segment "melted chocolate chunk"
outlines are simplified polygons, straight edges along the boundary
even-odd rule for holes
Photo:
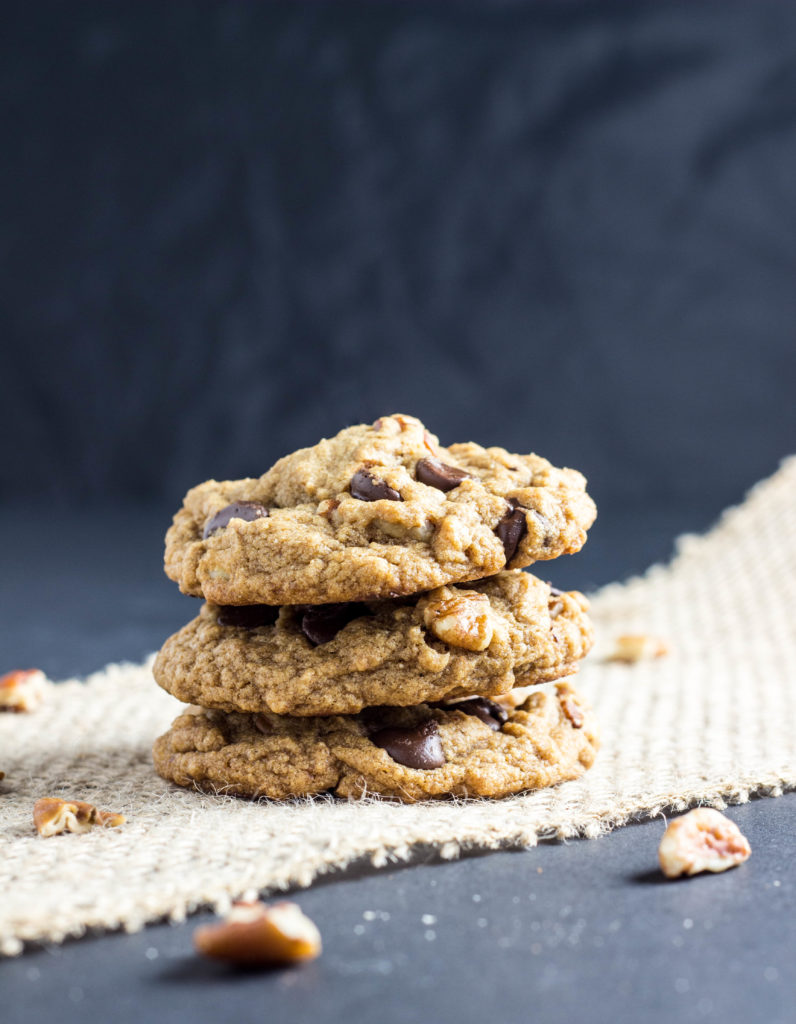
[[[526,510],[518,505],[514,499],[508,499],[509,509],[497,525],[494,531],[503,544],[505,554],[506,564],[510,563],[516,552],[520,542],[527,531]]]
[[[248,606],[219,606],[216,617],[218,624],[222,626],[235,627],[250,629],[274,624],[279,614],[279,606],[265,605],[250,605]]]
[[[334,603],[312,606],[304,606],[300,609],[301,615],[301,623],[300,628],[308,640],[315,646],[327,643],[334,638],[339,631],[352,620],[368,613],[366,606],[355,602],[347,603]]]
[[[363,469],[356,472],[351,480],[349,489],[352,497],[365,501],[374,501],[382,499],[397,501],[403,500],[399,492],[388,485],[382,480],[376,477],[368,470]]]
[[[208,519],[204,527],[203,538],[206,539],[214,533],[226,527],[232,518],[238,518],[248,522],[268,516],[270,511],[263,505],[255,501],[243,500],[231,503],[220,510],[214,515]]]
[[[473,479],[472,474],[458,468],[447,465],[437,458],[427,457],[418,461],[416,465],[416,479],[420,482],[446,492],[456,487],[465,479]]]
[[[446,711],[458,711],[477,717],[494,731],[498,731],[508,718],[508,712],[498,704],[484,697],[475,697],[452,704],[444,705]]]
[[[373,743],[387,752],[394,761],[407,767],[427,770],[442,766],[445,762],[436,721],[430,719],[412,728],[385,728],[372,733],[370,737]]]

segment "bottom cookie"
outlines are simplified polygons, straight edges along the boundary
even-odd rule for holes
[[[351,716],[289,718],[268,713],[229,713],[192,707],[177,718],[168,732],[156,740],[153,750],[155,766],[161,776],[178,784],[221,794],[279,799],[330,792],[340,797],[358,797],[373,793],[407,802],[444,797],[502,797],[518,792],[546,787],[577,777],[592,765],[598,746],[597,731],[590,712],[571,684],[561,683],[550,690],[535,690],[520,706],[511,709],[482,697],[449,704],[372,708]]]

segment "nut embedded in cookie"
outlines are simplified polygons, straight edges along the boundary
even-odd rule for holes
[[[423,619],[426,626],[437,638],[450,645],[472,651],[482,651],[489,647],[494,634],[494,625],[489,598],[486,594],[465,590],[456,592],[454,596],[430,599],[423,610]]]
[[[153,669],[159,685],[182,701],[212,708],[304,716],[356,713],[375,704],[404,706],[472,696],[497,697],[514,687],[552,681],[574,673],[593,642],[586,599],[576,592],[554,594],[549,585],[522,571],[507,571],[477,583],[442,587],[430,592],[396,600],[301,606],[205,606],[198,617],[165,642]]]

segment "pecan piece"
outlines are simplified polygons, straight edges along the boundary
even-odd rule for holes
[[[567,695],[561,701],[561,707],[565,715],[569,720],[574,729],[579,729],[583,727],[585,719],[582,709],[572,695]]]
[[[194,943],[198,951],[206,956],[234,964],[256,966],[298,963],[314,959],[321,953],[321,936],[315,924],[293,903],[285,901],[271,905],[255,902],[240,902],[233,905],[228,915],[221,923],[198,927],[194,933]]]
[[[494,626],[489,599],[485,594],[469,591],[459,591],[452,597],[429,601],[423,612],[425,626],[438,638],[449,645],[473,651],[482,651],[489,647],[494,634]]]
[[[607,661],[613,661],[632,664],[642,660],[650,660],[664,656],[669,653],[668,645],[662,638],[646,634],[624,634],[616,637],[614,651],[607,657]]]
[[[747,860],[751,853],[750,845],[735,823],[715,809],[699,807],[670,822],[662,838],[658,853],[662,872],[671,879],[684,875],[694,875],[701,872],[722,872]]]
[[[112,812],[98,810],[95,806],[83,801],[68,801],[58,798],[41,798],[35,803],[33,811],[34,825],[41,836],[48,837],[64,832],[81,833],[89,832],[93,827],[117,827],[127,821],[123,815]]]
[[[44,699],[47,687],[46,677],[39,669],[12,671],[0,677],[0,710],[27,712],[37,709]]]

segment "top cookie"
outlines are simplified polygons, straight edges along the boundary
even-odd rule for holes
[[[558,469],[537,455],[512,455],[501,448],[465,443],[444,448],[413,416],[395,415],[342,430],[337,436],[284,457],[259,479],[219,482],[212,480],[190,489],[166,536],[165,570],[184,592],[218,604],[316,604],[396,597],[492,575],[504,568],[518,568],[580,550],[597,512],[585,489],[585,478],[573,469]]]

